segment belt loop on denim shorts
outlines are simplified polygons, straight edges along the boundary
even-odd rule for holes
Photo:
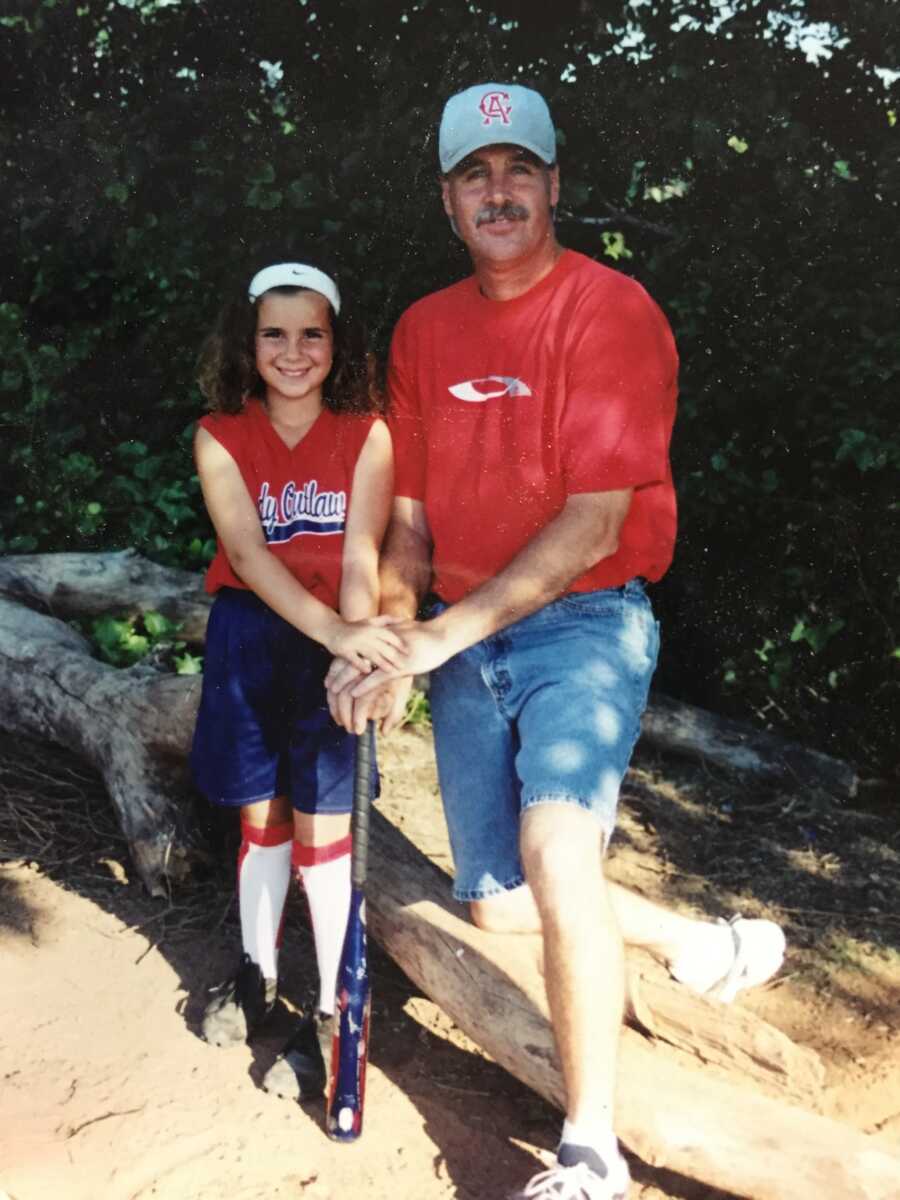
[[[633,577],[620,586],[602,589],[591,589],[591,590],[616,592],[624,595],[629,587],[633,584],[637,585],[642,591],[645,591],[649,581],[644,577],[639,575]],[[559,599],[564,599],[570,597],[575,597],[586,594],[586,592],[569,590],[560,595]]]

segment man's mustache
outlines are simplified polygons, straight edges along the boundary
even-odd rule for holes
[[[499,220],[527,220],[529,216],[528,210],[520,205],[507,203],[500,206],[487,205],[478,210],[475,216],[475,222],[476,228],[487,223],[493,223]]]

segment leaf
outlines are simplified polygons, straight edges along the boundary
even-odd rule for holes
[[[727,146],[740,155],[744,154],[749,148],[749,144],[743,139],[733,134],[727,141]]]
[[[97,642],[104,645],[118,644],[131,630],[131,625],[130,621],[118,619],[110,616],[105,616],[94,621],[91,628],[92,635]]]
[[[203,660],[202,656],[195,656],[187,652],[185,654],[178,656],[174,659],[177,674],[182,675],[197,675],[202,673],[203,664]]]
[[[163,615],[155,611],[143,613],[142,620],[146,632],[154,638],[159,638],[176,630],[177,626],[171,622]]]
[[[132,632],[128,637],[124,639],[123,647],[128,653],[132,660],[135,661],[146,654],[151,646],[148,638],[142,635]]]
[[[104,194],[107,199],[113,200],[121,204],[125,203],[129,196],[129,189],[123,182],[117,182],[105,187]]]
[[[769,651],[774,649],[774,644],[769,638],[765,638],[762,646],[754,650],[755,655],[764,663],[769,662]]]
[[[604,246],[604,254],[612,258],[615,262],[622,258],[629,259],[633,257],[632,251],[627,248],[624,235],[620,232],[616,231],[603,231],[602,235],[602,239]]]
[[[145,481],[155,478],[160,472],[162,465],[160,457],[151,457],[136,462],[133,468],[136,478]]]
[[[283,194],[279,189],[262,193],[257,206],[264,211],[270,211],[280,207],[282,200]]]
[[[102,658],[114,665],[122,665],[129,660],[125,650],[128,639],[134,634],[131,620],[123,620],[108,616],[93,621],[91,628],[91,637],[100,650]]]

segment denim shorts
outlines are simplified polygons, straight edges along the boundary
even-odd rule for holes
[[[569,594],[451,658],[431,675],[430,693],[439,779],[455,864],[454,897],[464,901],[482,899],[519,886],[525,881],[518,848],[520,813],[538,803],[570,803],[595,815],[607,843],[614,827],[620,785],[636,742],[658,653],[659,632],[641,580],[633,580],[621,588]],[[432,616],[448,607],[438,601]]]
[[[252,592],[223,587],[216,596],[207,627],[202,693],[191,755],[191,765],[198,788],[216,805],[239,806],[287,794],[294,808],[304,813],[348,813],[352,806],[355,739],[332,720],[325,700],[324,679],[331,658],[325,648],[282,619]]]

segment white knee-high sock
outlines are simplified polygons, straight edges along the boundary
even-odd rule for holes
[[[351,839],[349,834],[344,838],[327,846],[313,847],[294,842],[293,860],[298,880],[307,897],[315,944],[320,983],[319,1010],[326,1013],[333,1013],[338,970],[348,918],[351,891],[350,868]]]
[[[238,884],[240,917],[243,949],[252,961],[258,964],[264,978],[277,978],[277,961],[285,902],[291,875],[292,822],[266,828],[255,828],[242,819],[242,838],[238,859]]]

